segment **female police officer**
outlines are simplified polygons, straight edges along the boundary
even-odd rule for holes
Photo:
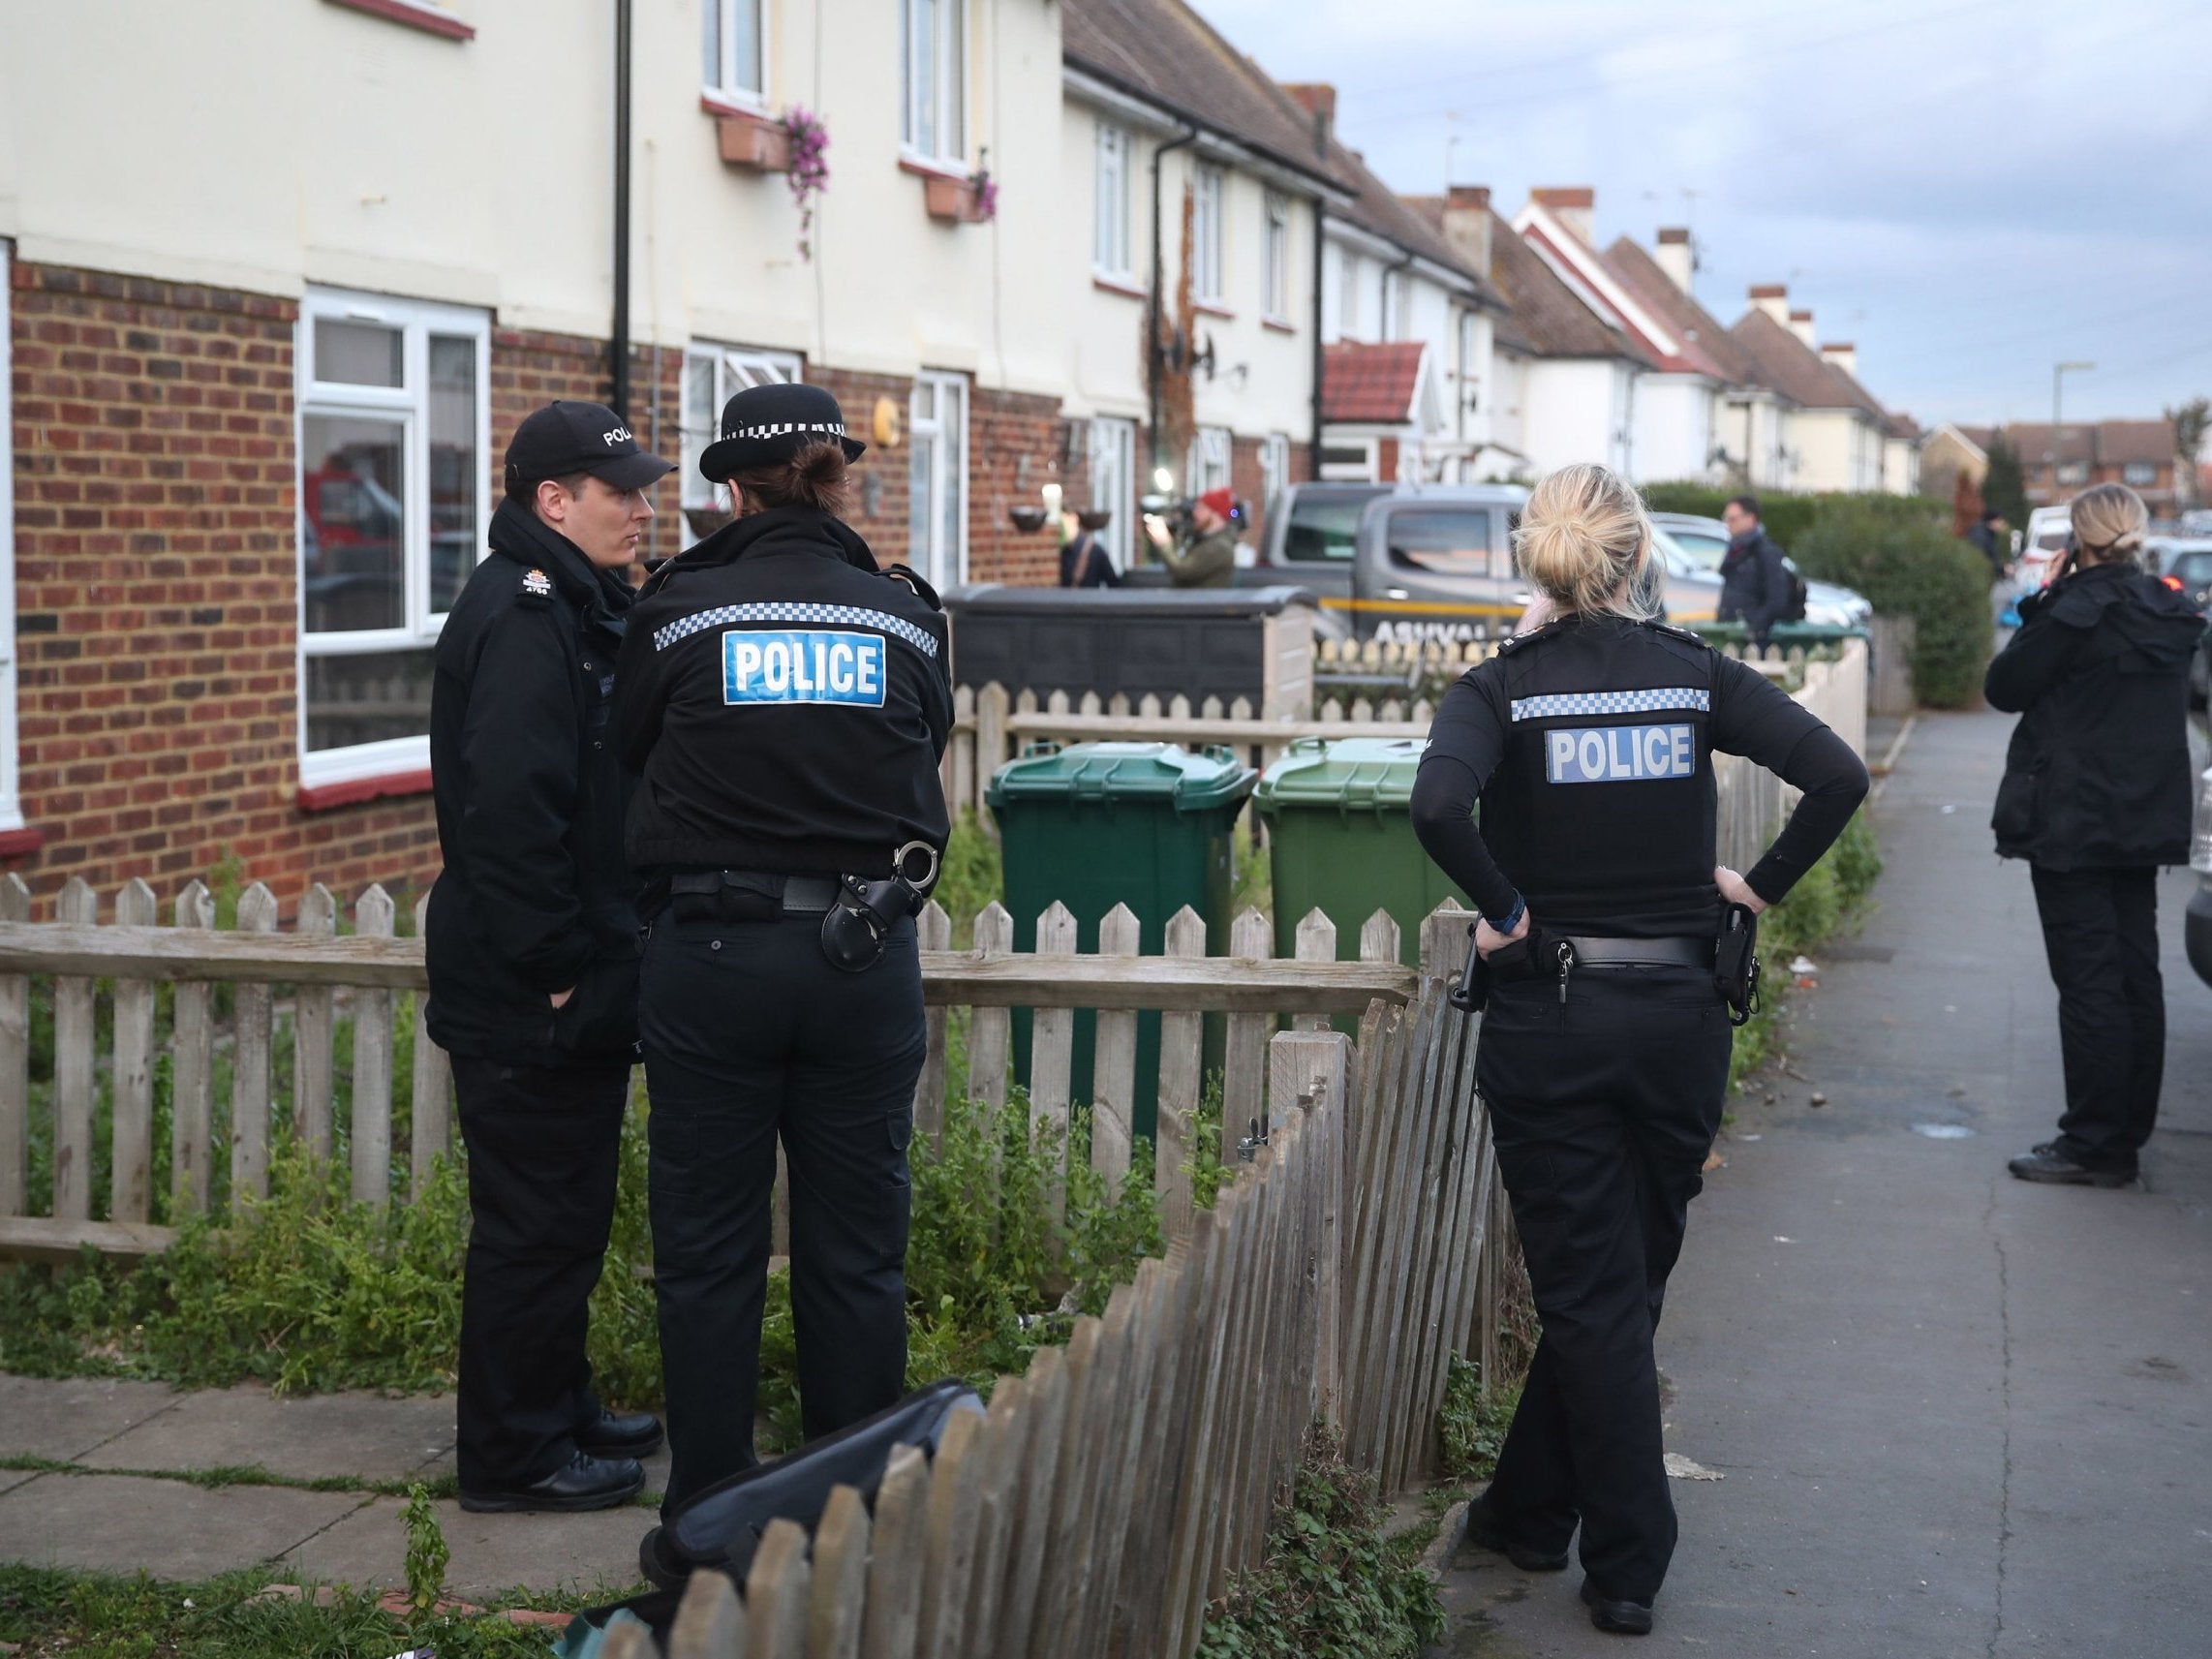
[[[830,394],[818,387],[772,384],[732,396],[700,469],[730,487],[739,517],[659,570],[634,609],[619,668],[619,743],[639,783],[627,837],[631,862],[664,893],[643,955],[640,1024],[651,1100],[650,1203],[672,1464],[664,1508],[754,1462],[753,1429],[777,1137],[789,1162],[792,1302],[805,1432],[814,1439],[891,1404],[904,1393],[908,1183],[906,1154],[926,1033],[912,915],[933,876],[949,826],[937,765],[951,722],[945,627],[935,595],[908,571],[880,572],[866,543],[844,523],[847,464],[861,453]]]
[[[1543,1334],[1491,1485],[1469,1518],[1469,1538],[1535,1570],[1562,1568],[1579,1520],[1585,1601],[1599,1629],[1644,1633],[1676,1536],[1664,1467],[1652,1332],[1723,1104],[1733,1034],[1716,980],[1715,944],[1730,904],[1757,912],[1782,897],[1841,831],[1868,787],[1865,769],[1846,744],[1768,681],[1687,634],[1643,620],[1634,578],[1649,555],[1649,524],[1634,490],[1602,467],[1581,463],[1549,476],[1533,491],[1514,538],[1521,572],[1553,602],[1555,619],[1463,676],[1439,708],[1411,805],[1422,845],[1483,913],[1474,940],[1489,968],[1490,998],[1479,1034],[1477,1073],[1530,1275]],[[1778,839],[1747,876],[1715,865],[1714,750],[1746,755],[1806,791]]]

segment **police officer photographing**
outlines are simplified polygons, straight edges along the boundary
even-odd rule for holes
[[[589,1297],[600,1274],[615,1207],[620,1131],[636,1053],[637,923],[634,882],[621,849],[628,788],[608,736],[617,659],[633,596],[627,577],[653,511],[645,492],[673,467],[641,449],[616,413],[596,403],[559,401],[522,420],[506,454],[506,496],[491,521],[490,549],[452,607],[437,645],[429,740],[443,871],[431,893],[426,923],[429,1033],[450,1054],[470,1183],[472,1228],[465,1269],[457,1396],[459,1501],[468,1510],[586,1510],[625,1503],[644,1485],[638,1458],[659,1447],[661,1428],[650,1414],[610,1414],[597,1400],[585,1353]]]
[[[937,766],[951,722],[946,627],[934,592],[908,570],[881,571],[864,540],[844,523],[848,463],[861,455],[831,394],[814,385],[764,384],[732,396],[700,470],[730,488],[738,518],[661,568],[640,596],[620,661],[619,737],[625,762],[641,777],[627,837],[630,858],[657,887],[643,967],[641,1023],[651,1100],[650,1203],[672,1464],[663,1515],[707,1485],[753,1465],[753,1429],[778,1136],[789,1167],[792,1302],[805,1434],[816,1439],[894,1402],[904,1394],[910,1107],[926,1043],[914,922],[949,833]]]
[[[1653,1331],[1722,1108],[1733,1041],[1728,993],[1741,1002],[1749,919],[1783,897],[1839,835],[1869,786],[1864,765],[1842,740],[1767,679],[1686,633],[1644,620],[1635,578],[1650,557],[1650,527],[1635,491],[1605,468],[1579,463],[1538,483],[1514,537],[1521,570],[1551,600],[1555,621],[1512,640],[1455,685],[1438,710],[1410,807],[1427,851],[1480,909],[1471,979],[1489,981],[1476,1070],[1531,1279],[1543,1333],[1490,1488],[1469,1512],[1468,1538],[1530,1570],[1562,1570],[1579,1521],[1584,1600],[1599,1630],[1644,1634],[1677,1536],[1663,1460]],[[1716,866],[1714,751],[1747,755],[1805,792],[1787,824],[1748,876]]]

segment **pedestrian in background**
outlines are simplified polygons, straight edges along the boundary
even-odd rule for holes
[[[1513,537],[1520,570],[1551,599],[1556,618],[1464,675],[1440,705],[1410,804],[1422,846],[1482,913],[1473,937],[1489,986],[1475,1066],[1541,1320],[1541,1337],[1490,1488],[1469,1511],[1467,1538],[1532,1571],[1562,1570],[1579,1524],[1583,1598],[1599,1630],[1646,1633],[1677,1535],[1664,1460],[1653,1335],[1726,1093],[1733,1034],[1718,948],[1730,905],[1757,913],[1785,896],[1840,833],[1869,787],[1865,768],[1847,744],[1766,677],[1687,633],[1649,621],[1638,575],[1652,557],[1651,528],[1634,489],[1604,467],[1578,463],[1537,483]],[[1716,865],[1714,752],[1744,754],[1804,791],[1786,825],[1748,876]]]
[[[1094,531],[1083,525],[1079,514],[1073,508],[1063,508],[1060,515],[1061,541],[1060,552],[1059,585],[1063,588],[1114,587],[1120,585],[1120,577],[1107,551]]]
[[[2117,1187],[2137,1179],[2139,1154],[2155,1125],[2164,1073],[2166,1016],[2156,931],[2157,867],[2188,862],[2193,783],[2187,732],[2188,669],[2205,624],[2185,599],[2137,568],[2148,513],[2135,490],[2109,482],[2085,490],[2071,504],[2071,539],[2050,586],[2020,599],[2021,628],[1985,672],[1985,696],[1999,710],[2019,713],[1991,818],[1999,854],[2028,861],[2058,1004],[2065,1101],[2057,1137],[2010,1161],[2013,1176],[2033,1182]]]
[[[952,722],[946,624],[934,592],[908,570],[881,571],[866,542],[843,521],[861,443],[848,437],[836,399],[818,386],[770,383],[733,395],[700,471],[730,489],[737,519],[667,563],[646,586],[621,658],[620,751],[640,781],[628,837],[630,858],[654,878],[641,1021],[651,1102],[650,1204],[671,1459],[663,1518],[706,1486],[755,1465],[753,1428],[778,1141],[789,1169],[790,1289],[804,1433],[815,1440],[895,1402],[905,1394],[910,1111],[927,1040],[914,920],[949,833],[938,765]]]
[[[1148,533],[1175,588],[1228,588],[1234,585],[1236,503],[1232,492],[1224,487],[1204,492],[1192,506],[1188,530],[1179,542],[1170,537],[1165,525],[1154,519],[1146,520]]]
[[[1982,554],[1990,567],[1992,583],[2002,580],[2011,568],[2011,529],[2001,514],[1993,509],[1983,509],[1966,538]]]
[[[490,557],[477,565],[446,619],[437,645],[429,743],[443,870],[431,892],[426,922],[429,1033],[450,1056],[469,1179],[472,1225],[465,1266],[456,1401],[460,1503],[470,1511],[597,1509],[629,1501],[645,1480],[638,1459],[661,1443],[653,1416],[606,1412],[593,1391],[586,1350],[588,1301],[601,1272],[616,1198],[619,1140],[636,1051],[638,924],[635,885],[622,848],[628,788],[609,736],[617,661],[633,596],[627,577],[653,511],[646,493],[673,465],[641,450],[617,414],[599,404],[562,401],[531,415],[516,430],[506,456],[506,494],[491,522]]]
[[[1763,650],[1768,645],[1771,627],[1790,613],[1794,590],[1781,549],[1764,530],[1757,497],[1748,494],[1735,497],[1724,506],[1722,517],[1731,538],[1720,568],[1724,586],[1716,608],[1716,621],[1741,621],[1752,644]]]

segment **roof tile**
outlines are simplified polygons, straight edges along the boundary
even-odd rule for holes
[[[1413,403],[1426,346],[1420,341],[1369,344],[1343,342],[1325,348],[1323,370],[1323,419],[1329,422],[1367,424],[1398,424],[1413,419]]]

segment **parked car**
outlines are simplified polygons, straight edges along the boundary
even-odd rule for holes
[[[2200,979],[2212,986],[2212,767],[2207,767],[2199,778],[2192,845],[2191,869],[2198,876],[2199,886],[2187,906],[2185,918],[2185,939],[2188,961]]]
[[[1723,521],[1692,514],[1661,512],[1651,514],[1652,520],[1693,563],[1696,568],[1717,574],[1731,538]],[[1870,624],[1873,610],[1868,599],[1845,586],[1808,579],[1805,623],[1816,626],[1863,630]],[[1786,557],[1785,562],[1794,572],[1797,565]]]

